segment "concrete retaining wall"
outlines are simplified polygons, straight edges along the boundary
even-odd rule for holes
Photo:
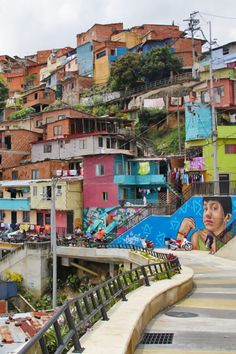
[[[11,253],[7,254],[0,262],[0,276],[4,278],[4,272],[7,270],[20,273],[23,277],[23,285],[30,289],[31,293],[32,292],[37,296],[42,294],[47,284],[48,278],[48,262],[50,250],[50,243],[36,243],[26,243],[21,246]]]

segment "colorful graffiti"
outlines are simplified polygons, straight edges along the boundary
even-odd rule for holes
[[[193,197],[184,204],[171,216],[155,216],[153,215],[146,218],[113,241],[113,244],[124,243],[132,245],[141,246],[142,244],[142,238],[150,240],[154,243],[155,247],[164,247],[166,239],[171,238],[178,239],[176,238],[186,237],[193,242],[194,249],[205,249],[205,241],[208,232],[212,232],[216,236],[222,237],[222,241],[226,241],[231,238],[236,234],[236,197],[222,197]]]
[[[100,228],[104,229],[107,234],[111,232],[115,227],[119,227],[119,225],[124,224],[141,209],[139,208],[129,208],[115,207],[113,208],[90,208],[84,209],[83,226],[84,231],[96,231]],[[121,228],[120,233],[123,232]]]

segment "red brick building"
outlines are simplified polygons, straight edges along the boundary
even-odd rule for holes
[[[92,41],[97,41],[102,42],[108,40],[110,40],[111,35],[115,33],[123,30],[123,23],[112,23],[110,24],[97,24],[93,25],[90,29],[77,35],[77,46],[79,46],[87,42]]]
[[[21,129],[15,130],[2,130],[0,133],[0,169],[1,171],[6,168],[13,167],[17,165],[24,159],[29,158],[31,151],[31,143],[37,141],[41,138],[41,134]]]

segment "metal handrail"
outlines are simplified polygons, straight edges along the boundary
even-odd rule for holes
[[[147,83],[144,84],[137,87],[133,89],[128,90],[121,93],[121,97],[126,96],[145,91],[162,86],[178,83],[179,83],[186,80],[192,79],[193,80],[197,80],[192,77],[192,73],[191,72],[187,72],[185,73],[179,74],[172,77],[165,78]]]
[[[158,262],[141,266],[129,271],[123,272],[106,281],[101,284],[94,287],[75,298],[66,302],[64,305],[59,308],[53,316],[39,332],[25,344],[23,348],[18,351],[18,354],[27,354],[35,346],[39,344],[43,354],[50,354],[46,339],[46,335],[49,330],[53,328],[57,341],[57,348],[55,348],[54,353],[58,354],[63,352],[71,341],[73,345],[75,352],[81,353],[83,350],[80,343],[80,337],[87,331],[85,330],[100,319],[109,320],[107,312],[114,302],[118,300],[127,301],[126,294],[130,287],[136,284],[150,286],[150,278],[162,279],[163,275],[169,278],[175,273],[180,273],[181,266],[177,257],[170,257],[170,255],[131,246],[121,245],[117,248],[128,248],[134,251],[142,251],[162,260]],[[66,335],[62,336],[61,329],[63,323],[68,330]]]

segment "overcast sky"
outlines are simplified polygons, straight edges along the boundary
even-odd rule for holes
[[[216,38],[219,45],[225,44],[231,41],[236,41],[236,0],[230,0],[219,1],[215,0],[188,0],[76,0],[0,0],[0,54],[16,55],[21,56],[35,53],[38,50],[56,48],[68,46],[76,47],[76,34],[86,31],[95,23],[102,23],[123,22],[125,28],[129,28],[135,25],[141,25],[145,23],[166,24],[172,24],[172,20],[182,31],[188,27],[188,23],[182,20],[188,19],[191,12],[198,11],[201,13],[196,17],[200,20],[201,27],[206,37],[209,38],[209,21],[211,21],[212,33],[212,38]]]

